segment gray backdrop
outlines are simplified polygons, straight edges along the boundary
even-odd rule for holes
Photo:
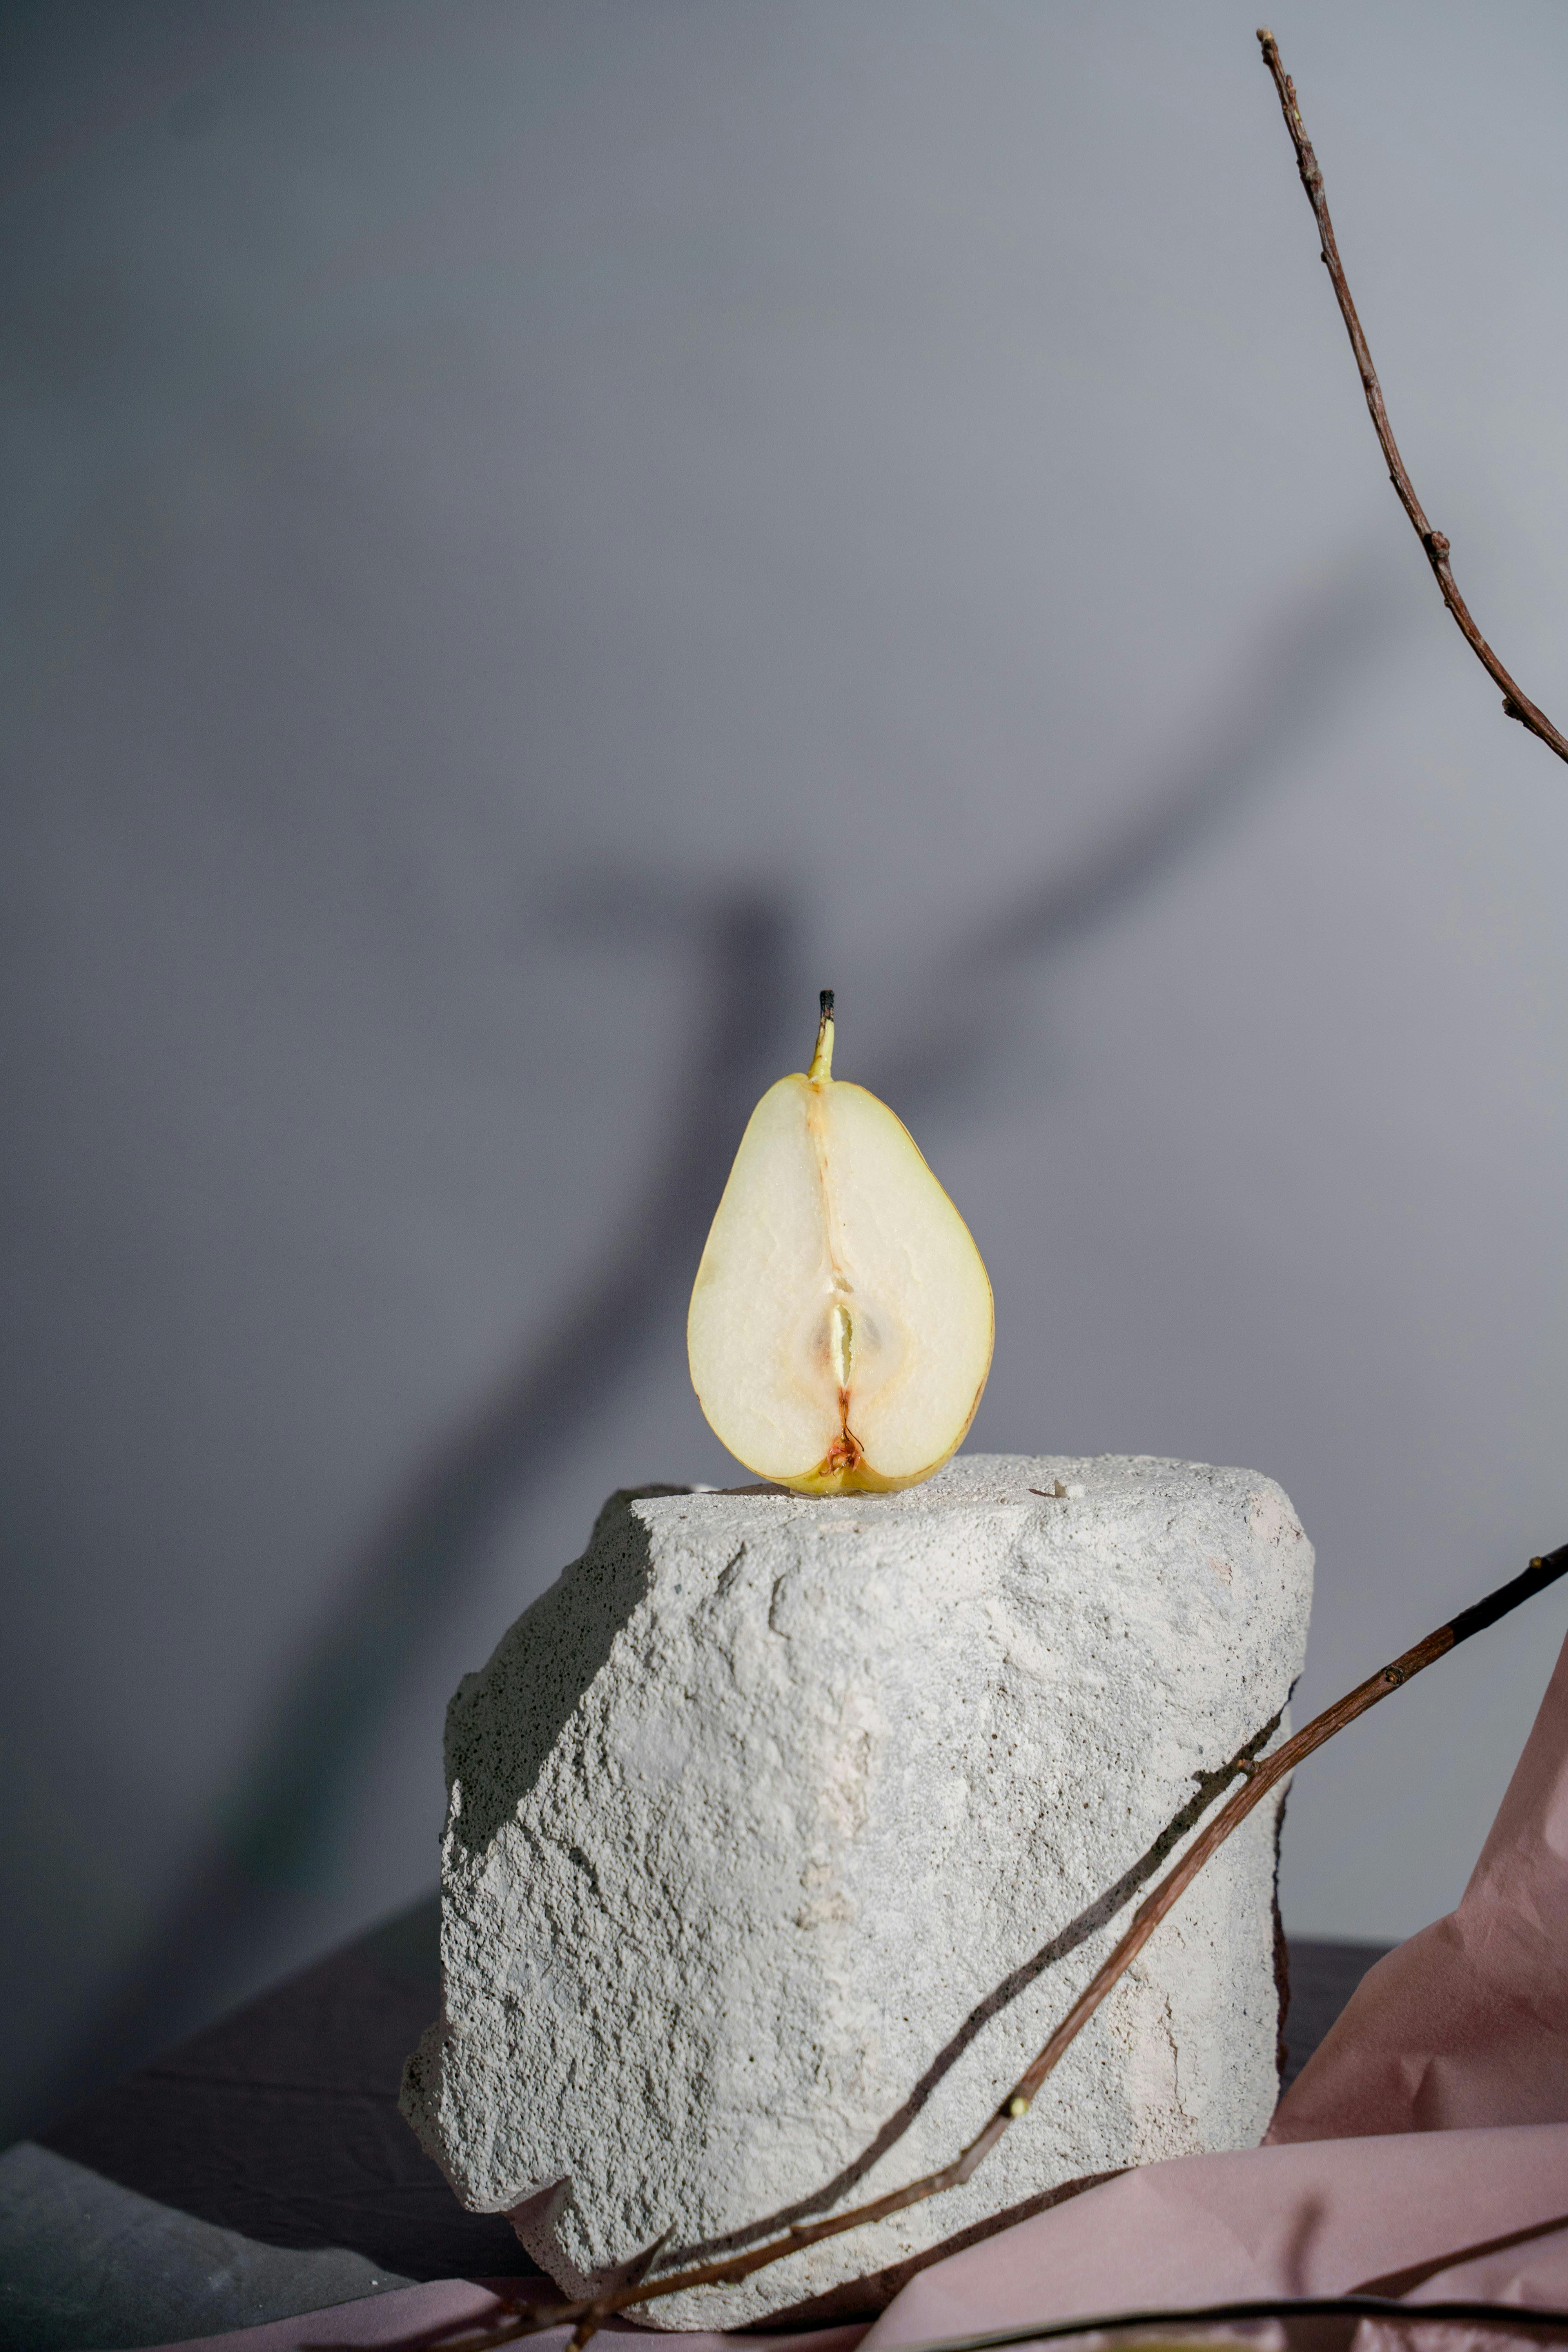
[[[4,2095],[12,2127],[433,1881],[443,1701],[626,1482],[732,1477],[687,1388],[683,1306],[703,1233],[751,1100],[809,1052],[817,986],[839,990],[839,1064],[905,1114],[970,1221],[996,1285],[999,1343],[975,1446],[1159,1452],[1259,1466],[1286,1484],[1321,1553],[1308,1710],[1568,1532],[1564,1444],[1568,772],[1514,726],[1452,628],[1384,478],[1254,31],[1255,0],[315,0],[65,1],[7,12],[4,65],[5,1443]],[[1279,18],[1406,456],[1482,624],[1544,707],[1568,713],[1568,16],[1550,1],[1287,0]],[[1298,1933],[1394,1937],[1456,1899],[1568,1622],[1555,1594],[1387,1706],[1302,1774],[1286,1840],[1286,1917]]]

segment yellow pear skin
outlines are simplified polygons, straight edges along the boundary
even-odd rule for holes
[[[689,1367],[702,1410],[720,1440],[754,1474],[808,1494],[890,1490],[918,1484],[939,1470],[966,1436],[986,1381],[994,1343],[994,1297],[983,1261],[961,1217],[896,1114],[864,1088],[833,1077],[834,998],[825,991],[816,1051],[809,1070],[784,1077],[764,1095],[749,1121],[699,1265],[688,1318]]]

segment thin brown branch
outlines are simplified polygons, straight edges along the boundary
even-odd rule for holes
[[[905,2348],[905,2352],[1002,2352],[1009,2346],[1137,2329],[1143,2339],[1138,2352],[1211,2352],[1192,2331],[1205,2326],[1310,2317],[1365,2318],[1417,2327],[1431,2320],[1453,2326],[1499,2323],[1500,2305],[1481,2301],[1405,2302],[1357,2293],[1335,2297],[1273,2297],[1198,2306],[1179,2306],[1017,2325],[962,2336],[939,2338]],[[1568,2330],[1568,2311],[1508,2305],[1504,2324],[1559,2334]],[[1234,2337],[1215,2339],[1212,2352],[1242,2352]],[[1170,2333],[1150,2343],[1145,2332],[1154,2327]]]
[[[1285,73],[1274,35],[1265,26],[1257,35],[1279,94],[1285,122],[1295,150],[1300,178],[1318,225],[1322,252],[1356,359],[1368,410],[1387,465],[1392,484],[1423,546],[1447,607],[1473,651],[1502,692],[1504,714],[1521,722],[1564,761],[1568,761],[1568,740],[1522,691],[1480,633],[1452,576],[1448,539],[1428,522],[1394,440],[1381,387],[1342,262],[1323,187],[1322,174],[1304,126],[1292,78]]]
[[[668,2227],[650,2245],[609,2274],[579,2320],[570,2341],[569,2352],[583,2352],[607,2317],[612,2316],[616,2306],[613,2298],[616,2291],[641,2284],[669,2241],[673,2230]]]
[[[1525,1571],[1438,1629],[1330,1706],[1268,1757],[1246,1768],[1247,1779],[1134,1914],[1132,1923],[1042,2049],[977,2135],[949,2164],[874,2200],[813,2222],[793,2224],[783,2235],[752,2250],[642,2283],[608,2285],[593,2297],[543,2307],[450,2345],[447,2352],[474,2352],[563,2325],[591,2322],[590,2333],[616,2311],[677,2293],[737,2282],[817,2242],[866,2226],[966,2182],[1014,2123],[1021,2118],[1062,2056],[1205,1863],[1271,1790],[1336,1734],[1440,1657],[1568,1574],[1568,1545],[1531,1560]]]

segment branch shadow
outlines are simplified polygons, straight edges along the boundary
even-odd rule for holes
[[[1469,2245],[1455,2248],[1401,2270],[1363,2282],[1345,2291],[1350,2294],[1403,2299],[1447,2271],[1526,2245],[1568,2228],[1568,2212]]]
[[[1028,881],[950,954],[939,982],[905,978],[895,992],[900,1009],[897,1032],[874,1052],[868,1085],[892,1100],[930,1106],[959,1087],[973,1088],[1009,1053],[1026,988],[1051,967],[1116,925],[1213,844],[1247,805],[1258,800],[1287,756],[1313,730],[1332,688],[1343,691],[1385,648],[1396,622],[1383,589],[1384,563],[1364,556],[1264,622],[1211,724],[1172,765],[1158,794],[1120,815],[1099,838],[1039,879]]]
[[[762,887],[704,899],[637,883],[615,889],[606,908],[622,925],[679,922],[699,945],[698,994],[710,1031],[674,1100],[651,1176],[601,1273],[426,1463],[371,1538],[239,1774],[232,1799],[145,1943],[49,2087],[54,2112],[211,2012],[242,1956],[261,1948],[322,1874],[339,1820],[395,1693],[455,1589],[478,1570],[495,1535],[542,1474],[564,1435],[628,1377],[687,1286],[741,1130],[763,1087],[787,1064],[784,1012],[792,1002],[803,915],[781,890]],[[892,1031],[867,1054],[867,1080],[905,1109],[976,1085],[1005,1048],[1030,983],[1169,881],[1278,776],[1281,757],[1310,730],[1330,695],[1372,664],[1393,625],[1375,562],[1364,556],[1279,611],[1250,651],[1213,728],[1174,767],[1162,789],[1082,856],[1021,890],[945,957],[922,955],[901,978]]]
[[[858,2185],[906,2133],[948,2073],[988,2024],[1038,1980],[1110,1924],[1155,1874],[1212,1804],[1261,1752],[1279,1727],[1283,1708],[1258,1730],[1222,1766],[1193,1775],[1197,1786],[1147,1847],[1118,1879],[976,2004],[937,2053],[907,2096],[862,2152],[818,2190],[737,2231],[673,2250],[660,2258],[659,2268],[677,2268],[743,2250],[776,2231],[828,2211]]]
[[[690,1057],[651,1178],[605,1265],[541,1343],[531,1347],[473,1416],[430,1458],[368,1543],[342,1593],[243,1769],[235,1795],[136,1961],[53,2086],[56,2110],[187,2027],[274,1915],[296,1903],[323,1872],[338,1815],[399,1681],[465,1573],[472,1573],[527,1486],[614,1375],[627,1372],[656,1331],[671,1288],[689,1275],[726,1173],[736,1133],[753,1106],[757,1071],[775,1060],[793,940],[793,917],[773,892],[743,891],[686,914],[700,945],[700,1002],[708,1013],[708,1034]]]

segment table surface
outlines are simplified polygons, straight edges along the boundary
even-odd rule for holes
[[[423,2280],[536,2275],[504,2219],[467,2214],[401,2119],[395,2101],[404,2059],[435,2011],[438,1985],[437,1905],[434,1897],[254,2000],[94,2099],[44,2137],[0,2154],[0,2352],[122,2352],[258,2324]],[[1292,1939],[1288,2082],[1316,2046],[1383,1946]]]

